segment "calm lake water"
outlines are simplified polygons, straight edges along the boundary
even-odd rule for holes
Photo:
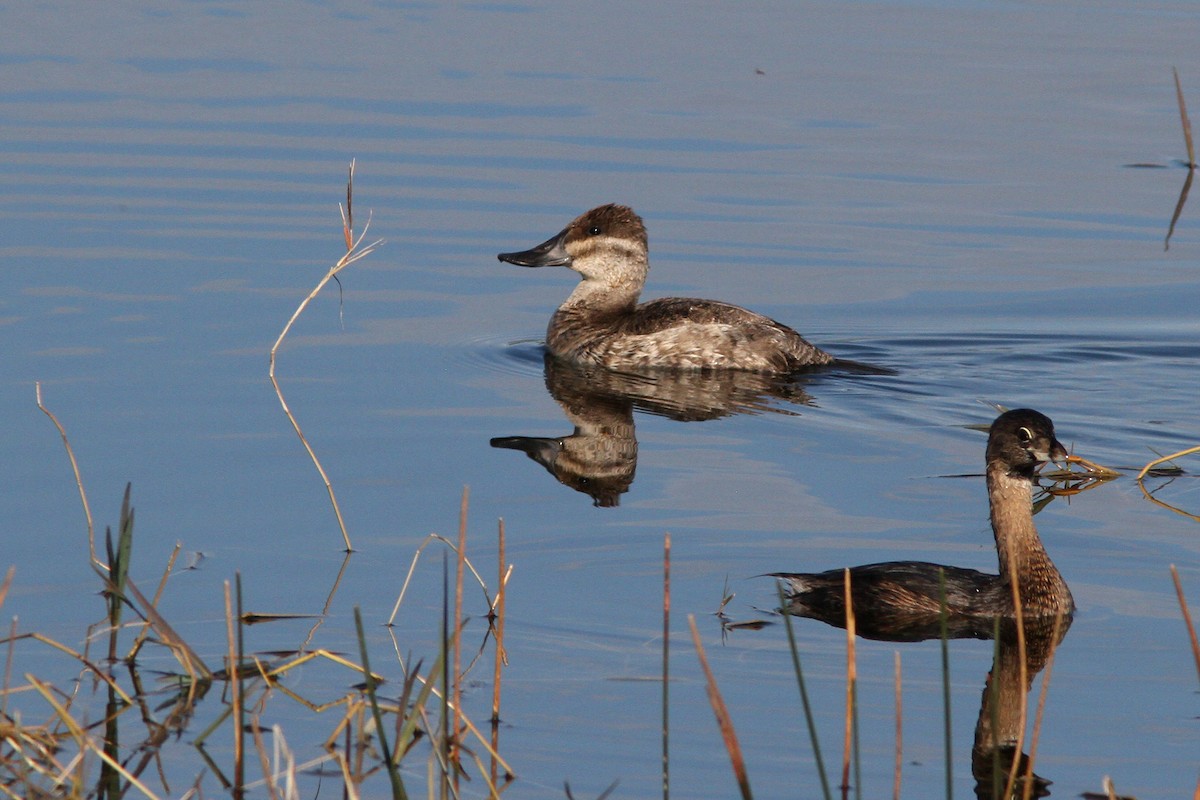
[[[266,356],[282,326],[343,249],[338,210],[350,158],[356,158],[355,219],[387,242],[321,295],[299,320],[279,355],[279,381],[336,488],[355,552],[310,646],[356,654],[351,610],[362,607],[376,668],[398,686],[404,676],[384,627],[414,554],[428,533],[456,534],[460,492],[470,486],[470,556],[495,591],[497,519],[506,522],[510,586],[500,749],[519,777],[508,797],[594,797],[616,779],[615,798],[660,794],[662,538],[672,533],[671,782],[675,797],[726,798],[737,794],[685,622],[694,614],[743,747],[758,797],[818,797],[820,791],[782,625],[722,634],[717,609],[737,621],[771,619],[775,586],[757,575],[909,558],[995,570],[981,470],[989,403],[1041,409],[1076,453],[1127,472],[1118,480],[1048,506],[1036,520],[1080,608],[1056,656],[1036,762],[1056,798],[1099,790],[1104,776],[1140,800],[1188,796],[1197,780],[1197,675],[1168,570],[1174,563],[1200,616],[1200,526],[1144,499],[1128,469],[1200,442],[1200,201],[1194,198],[1163,248],[1186,170],[1171,68],[1200,108],[1199,8],[1191,3],[888,2],[586,5],[572,2],[335,4],[164,2],[141,7],[45,3],[0,11],[0,253],[10,285],[0,302],[3,369],[5,562],[17,570],[4,610],[19,626],[82,648],[86,626],[104,618],[74,481],[57,432],[35,404],[34,381],[70,436],[99,528],[115,524],[126,481],[137,509],[133,580],[152,589],[175,542],[204,560],[170,579],[160,611],[211,665],[225,653],[222,585],[240,572],[249,611],[318,615],[343,564],[342,540],[322,485],[270,389]],[[494,254],[540,243],[582,210],[610,201],[632,205],[648,222],[653,268],[647,294],[718,297],[774,315],[834,354],[890,369],[887,375],[830,372],[805,381],[806,403],[773,402],[774,413],[682,413],[659,396],[600,407],[637,463],[614,465],[605,508],[493,437],[567,437],[578,424],[558,401],[588,393],[544,374],[540,337],[574,274],[498,264]],[[945,796],[940,645],[861,641],[858,650],[863,795],[883,796],[893,785],[893,654],[904,664],[904,797]],[[841,753],[845,633],[810,620],[794,621],[830,773]],[[954,794],[972,794],[970,751],[992,643],[950,642]],[[427,547],[394,629],[402,656],[435,657],[441,610],[441,550]],[[12,683],[33,672],[69,690],[79,665],[28,640],[16,645]],[[268,715],[307,759],[333,726],[277,699]],[[298,648],[313,624],[305,620],[250,628],[248,650]],[[358,677],[315,665],[295,674],[291,688],[331,698]],[[1200,514],[1200,490],[1191,474],[1147,484],[1163,502]],[[186,732],[167,761],[178,797],[204,769]],[[490,717],[491,665],[484,659],[463,702],[478,724]],[[469,589],[467,639],[482,641],[486,605]],[[27,694],[11,700],[28,721],[48,719],[49,709]],[[211,745],[226,764],[233,739],[227,722]],[[207,723],[220,709],[215,691],[198,713]]]

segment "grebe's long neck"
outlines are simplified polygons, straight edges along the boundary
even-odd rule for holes
[[[1004,465],[994,462],[988,464],[986,476],[989,498],[991,522],[996,544],[1002,582],[1010,589],[1015,579],[1020,588],[1021,602],[1025,615],[1070,613],[1074,607],[1070,592],[1064,580],[1045,550],[1033,520],[1031,477],[1010,473]]]

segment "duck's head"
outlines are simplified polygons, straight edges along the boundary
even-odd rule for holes
[[[998,464],[1005,468],[1008,473],[1030,477],[1036,467],[1049,461],[1062,462],[1068,455],[1066,449],[1055,437],[1053,422],[1045,415],[1031,409],[1014,409],[1001,414],[993,423],[990,429],[986,455],[987,465]]]
[[[630,207],[608,204],[593,209],[579,216],[554,237],[528,250],[498,254],[498,260],[527,267],[566,266],[578,272],[586,279],[622,283],[645,278],[648,246],[646,230],[641,218]]]

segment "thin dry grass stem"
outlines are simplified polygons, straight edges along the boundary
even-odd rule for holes
[[[107,566],[98,558],[95,545],[94,523],[86,493],[82,482],[80,469],[66,433],[65,429],[54,414],[44,405],[42,400],[41,381],[36,381],[35,386],[35,393],[37,406],[52,422],[58,431],[62,440],[71,465],[85,516],[90,557],[93,565],[100,569],[107,570]]]
[[[0,583],[0,608],[2,608],[6,599],[8,593],[10,589],[15,573],[15,566],[10,566],[2,583]]]
[[[662,786],[664,800],[668,800],[670,795],[669,748],[669,673],[670,609],[671,603],[670,570],[671,537],[668,531],[664,536],[663,579],[663,633],[662,656]]]
[[[1146,500],[1160,507],[1196,522],[1200,522],[1200,515],[1191,513],[1183,509],[1159,499],[1154,492],[1149,491],[1143,481],[1138,481],[1138,486]]]
[[[505,608],[508,578],[511,573],[511,566],[506,573],[505,566],[506,544],[504,519],[499,519],[498,524],[498,583],[497,592],[491,612],[495,654],[494,661],[491,730],[491,749],[493,753],[499,750],[499,733],[501,698],[501,686],[503,667],[507,662],[504,645]],[[499,776],[499,765],[497,759],[490,758],[489,771],[492,787],[496,786]]]
[[[1014,577],[1011,584],[1014,608],[1019,670],[1019,684],[1022,688],[1019,705],[1019,720],[1017,738],[1015,745],[1015,755],[1010,766],[1004,797],[1012,797],[1020,767],[1020,755],[1023,751],[1028,709],[1027,687],[1029,679],[1027,672],[1026,643],[1025,637],[1023,607],[1019,584],[1015,550],[1010,549],[1008,553],[1008,574]],[[1029,762],[1032,769],[1032,757]]]
[[[461,728],[461,636],[465,621],[463,617],[463,584],[469,502],[469,487],[464,485],[460,503],[458,546],[456,550],[454,625],[454,634],[452,642],[453,658],[453,705],[454,709],[449,756],[456,767],[453,771],[453,787],[456,794],[459,790],[459,778],[461,770],[456,768],[461,756],[459,748],[459,740]]]
[[[895,735],[895,749],[893,795],[893,800],[899,800],[901,789],[903,749],[902,718],[902,683],[901,654],[897,649],[894,653],[894,681],[895,687],[894,691],[896,712]]]
[[[354,610],[355,627],[362,661],[366,695],[369,702],[376,735],[382,754],[382,759],[387,771],[392,791],[393,800],[407,800],[407,795],[396,764],[393,760],[392,751],[387,740],[381,707],[376,692],[377,682],[370,669],[368,652],[360,609],[356,606]]]
[[[287,404],[276,376],[276,361],[278,351],[293,325],[309,304],[340,271],[374,251],[384,240],[377,240],[364,247],[362,243],[370,226],[370,218],[356,239],[353,232],[352,187],[355,163],[351,160],[347,185],[347,202],[344,208],[339,205],[343,223],[343,230],[347,251],[329,270],[297,308],[284,327],[270,351],[269,358],[269,377],[282,408],[318,472],[325,486],[348,553],[353,551],[347,529],[329,477]]]
[[[731,762],[733,773],[743,799],[750,800],[752,796],[743,757],[729,713],[717,686],[713,673],[709,665],[693,615],[689,614],[688,620],[693,642],[706,681],[706,691]]]
[[[1022,800],[1030,800],[1034,786],[1034,765],[1036,761],[1041,728],[1056,651],[1060,637],[1063,620],[1063,614],[1056,614],[1054,626],[1044,669],[1030,742],[1030,746],[1022,794]]]
[[[846,698],[841,789],[843,798],[847,797],[851,785],[850,778],[851,757],[857,736],[856,727],[854,723],[856,714],[856,619],[853,607],[851,584],[851,575],[849,569],[844,569],[844,602],[846,614],[847,656],[846,687]],[[861,790],[856,779],[856,793]]]
[[[1105,466],[1081,456],[1072,454],[1067,456],[1065,460],[1068,466],[1067,470],[1043,472],[1044,476],[1051,477],[1056,475],[1077,476],[1081,474],[1069,468],[1072,464],[1083,468],[1082,476],[1091,478],[1106,479],[1118,477],[1120,473],[1116,470]]]
[[[951,699],[949,661],[948,612],[945,577],[944,569],[938,569],[939,594],[940,640],[940,647],[944,712],[943,723],[943,730],[945,761],[946,796],[948,800],[953,797],[953,762],[952,747],[953,743],[951,715]]]
[[[301,651],[306,650],[309,646],[318,629],[322,626],[327,618],[329,610],[351,558],[352,553],[347,551],[317,620],[309,631],[301,644],[297,649]]]
[[[1190,119],[1189,118],[1179,76],[1178,69],[1173,67],[1173,72],[1177,101],[1179,108],[1188,161],[1187,166],[1194,170],[1197,166],[1195,157]]]
[[[135,701],[127,695],[108,673],[93,662],[85,655],[44,635],[36,633],[20,634],[15,634],[15,621],[14,619],[11,637],[0,642],[10,644],[10,652],[7,669],[11,671],[11,645],[19,640],[30,639],[43,643],[77,660],[98,679],[113,689],[124,702],[132,706]],[[18,689],[5,689],[10,693],[16,693]],[[8,674],[6,670],[5,686],[8,687]]]
[[[1198,674],[1200,677],[1200,641],[1198,641],[1196,631],[1193,625],[1176,566],[1172,563],[1170,570],[1184,621],[1187,629]]]
[[[457,546],[446,538],[438,534],[428,534],[415,552],[401,589],[386,625],[393,626],[417,565],[424,550],[431,542],[438,541],[449,547],[451,551],[457,553]],[[471,572],[484,594],[484,598],[488,607],[492,609],[492,600],[488,592],[486,584],[469,559],[464,559],[464,564]]]
[[[5,664],[2,688],[0,692],[0,717],[7,718],[8,706],[8,699],[11,689],[11,679],[17,627],[17,619],[15,615],[10,622],[10,626],[5,657]],[[4,595],[6,595],[15,572],[15,567],[10,567],[6,576],[3,588]]]
[[[177,542],[168,560],[151,604],[156,609],[163,595],[168,579],[171,574],[178,555],[181,551],[182,546],[181,542]],[[151,629],[150,620],[145,620],[140,631],[136,637],[125,658],[126,662],[132,660],[140,650]]]
[[[794,632],[791,615],[786,611],[787,599],[783,581],[777,581],[776,589],[788,642],[794,670],[796,676],[807,728],[824,800],[830,800],[831,796],[818,737],[804,678],[799,651]]]
[[[259,758],[260,765],[263,775],[263,783],[271,800],[278,800],[278,794],[273,771],[266,750],[265,744],[263,740],[258,715],[252,715],[250,721],[251,732],[255,750]]]
[[[1194,446],[1166,456],[1162,456],[1147,463],[1136,476],[1135,481],[1142,482],[1149,472],[1156,467],[1164,463],[1169,462],[1181,457],[1197,453],[1200,453],[1200,446]]]
[[[207,681],[212,679],[212,672],[200,657],[170,625],[140,591],[131,579],[127,579],[125,588],[139,604],[139,610],[154,628],[157,635],[171,650],[185,670],[194,681],[198,679]]]
[[[234,719],[234,774],[232,790],[235,800],[241,798],[244,793],[244,710],[240,677],[240,662],[234,627],[235,616],[232,602],[230,581],[223,581],[226,622],[228,667],[227,671],[231,693],[231,703]]]
[[[1169,251],[1169,245],[1176,226],[1181,216],[1187,201],[1195,175],[1195,169],[1193,165],[1188,170],[1169,224],[1168,230],[1164,239],[1164,252]]]
[[[157,795],[153,792],[107,753],[102,745],[98,744],[58,701],[52,687],[28,673],[25,678],[54,710],[56,715],[65,727],[81,752],[88,750],[92,751],[130,784],[152,800],[157,800]]]

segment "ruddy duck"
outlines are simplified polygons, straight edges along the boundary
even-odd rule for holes
[[[1033,520],[1032,497],[1035,468],[1048,461],[1063,461],[1068,453],[1055,437],[1052,420],[1032,409],[1016,409],[1001,414],[991,426],[986,452],[986,477],[991,521],[999,562],[999,574],[987,574],[970,569],[920,562],[889,562],[849,568],[854,612],[872,627],[906,627],[914,631],[935,631],[940,614],[941,572],[944,576],[945,599],[951,629],[962,628],[969,635],[990,636],[991,618],[1014,618],[1013,582],[1019,586],[1023,618],[1070,616],[1075,608],[1070,589],[1044,549]],[[817,573],[773,573],[790,585],[788,613],[819,618],[836,624],[844,615],[843,569]],[[972,620],[989,620],[980,630],[973,632]]]
[[[649,270],[647,235],[642,219],[628,207],[610,204],[587,211],[550,240],[526,251],[498,254],[499,260],[526,267],[567,266],[580,274],[583,279],[550,319],[546,342],[551,353],[560,358],[612,368],[727,369],[780,373],[833,362],[835,358],[806,341],[795,330],[763,315],[723,302],[685,298],[664,298],[637,305]]]

